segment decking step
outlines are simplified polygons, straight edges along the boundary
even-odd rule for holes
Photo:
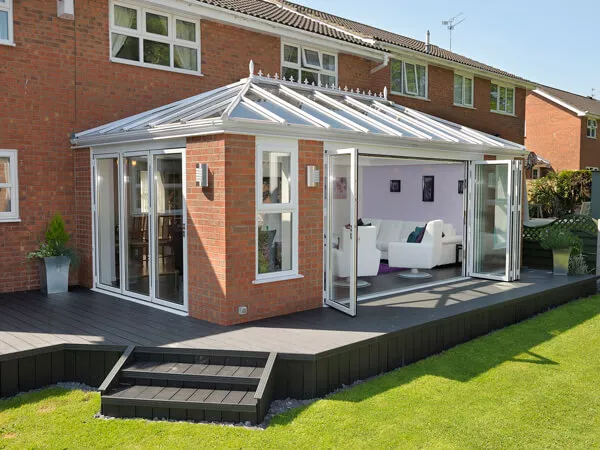
[[[222,383],[240,385],[256,386],[259,382],[263,371],[262,367],[211,364],[198,364],[167,362],[137,361],[132,364],[124,368],[121,372],[123,377],[140,380],[163,380],[189,382]]]

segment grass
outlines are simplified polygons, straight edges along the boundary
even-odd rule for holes
[[[599,448],[600,442],[600,295],[574,302],[524,322],[460,346],[444,353],[382,376],[348,390],[277,417],[266,430],[249,429],[215,425],[157,422],[141,420],[103,420],[93,418],[100,405],[99,394],[53,388],[0,401],[0,447],[17,448],[301,448],[546,448]]]

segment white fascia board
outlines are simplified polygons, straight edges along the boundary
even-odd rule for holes
[[[319,47],[328,47],[333,50],[342,51],[374,60],[381,60],[388,51],[372,48],[311,32],[298,29],[271,21],[251,16],[193,0],[144,0],[144,3],[163,9],[168,8],[179,14],[189,13],[200,19],[207,19],[250,30],[275,35],[282,38],[311,43],[318,43]],[[370,44],[365,38],[365,45]],[[352,37],[348,31],[344,33]]]
[[[532,92],[551,101],[567,109],[576,114],[580,117],[586,116],[587,112],[583,111],[564,101],[544,91],[539,87]]]

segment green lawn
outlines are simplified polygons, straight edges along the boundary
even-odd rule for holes
[[[266,430],[259,430],[200,424],[94,419],[100,403],[99,394],[57,389],[49,389],[0,402],[0,447],[37,448],[219,448],[423,448],[600,448],[600,296],[577,301],[518,325],[510,327],[376,379],[308,406],[277,417]]]

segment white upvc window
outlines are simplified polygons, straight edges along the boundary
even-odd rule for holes
[[[302,46],[303,45],[282,42],[282,46],[281,61],[282,61],[281,74],[282,78],[289,80],[293,78],[294,81],[306,82],[309,84],[332,87],[337,85],[337,54],[315,48]]]
[[[587,137],[590,138],[596,139],[597,135],[597,127],[598,129],[597,121],[594,119],[588,119],[587,122]]]
[[[490,103],[490,111],[513,115],[515,114],[515,88],[513,87],[491,82]]]
[[[454,75],[454,104],[461,106],[473,107],[474,89],[474,81],[473,76],[468,75],[464,74],[456,73]]]
[[[428,95],[428,66],[410,61],[404,61],[396,59],[391,59],[390,63],[391,83],[390,82],[392,94],[404,95],[426,99]]]
[[[0,44],[12,44],[14,40],[13,31],[13,0],[0,0]]]
[[[17,150],[4,150],[0,149],[0,222],[19,221],[18,169],[18,165]]]
[[[117,2],[111,2],[110,15],[110,53],[112,61],[193,74],[200,74],[200,22],[195,19],[183,17],[160,11],[143,7],[135,3]]]
[[[262,142],[257,139],[256,166],[256,281],[261,282],[298,276],[298,152],[297,141],[272,141]]]

